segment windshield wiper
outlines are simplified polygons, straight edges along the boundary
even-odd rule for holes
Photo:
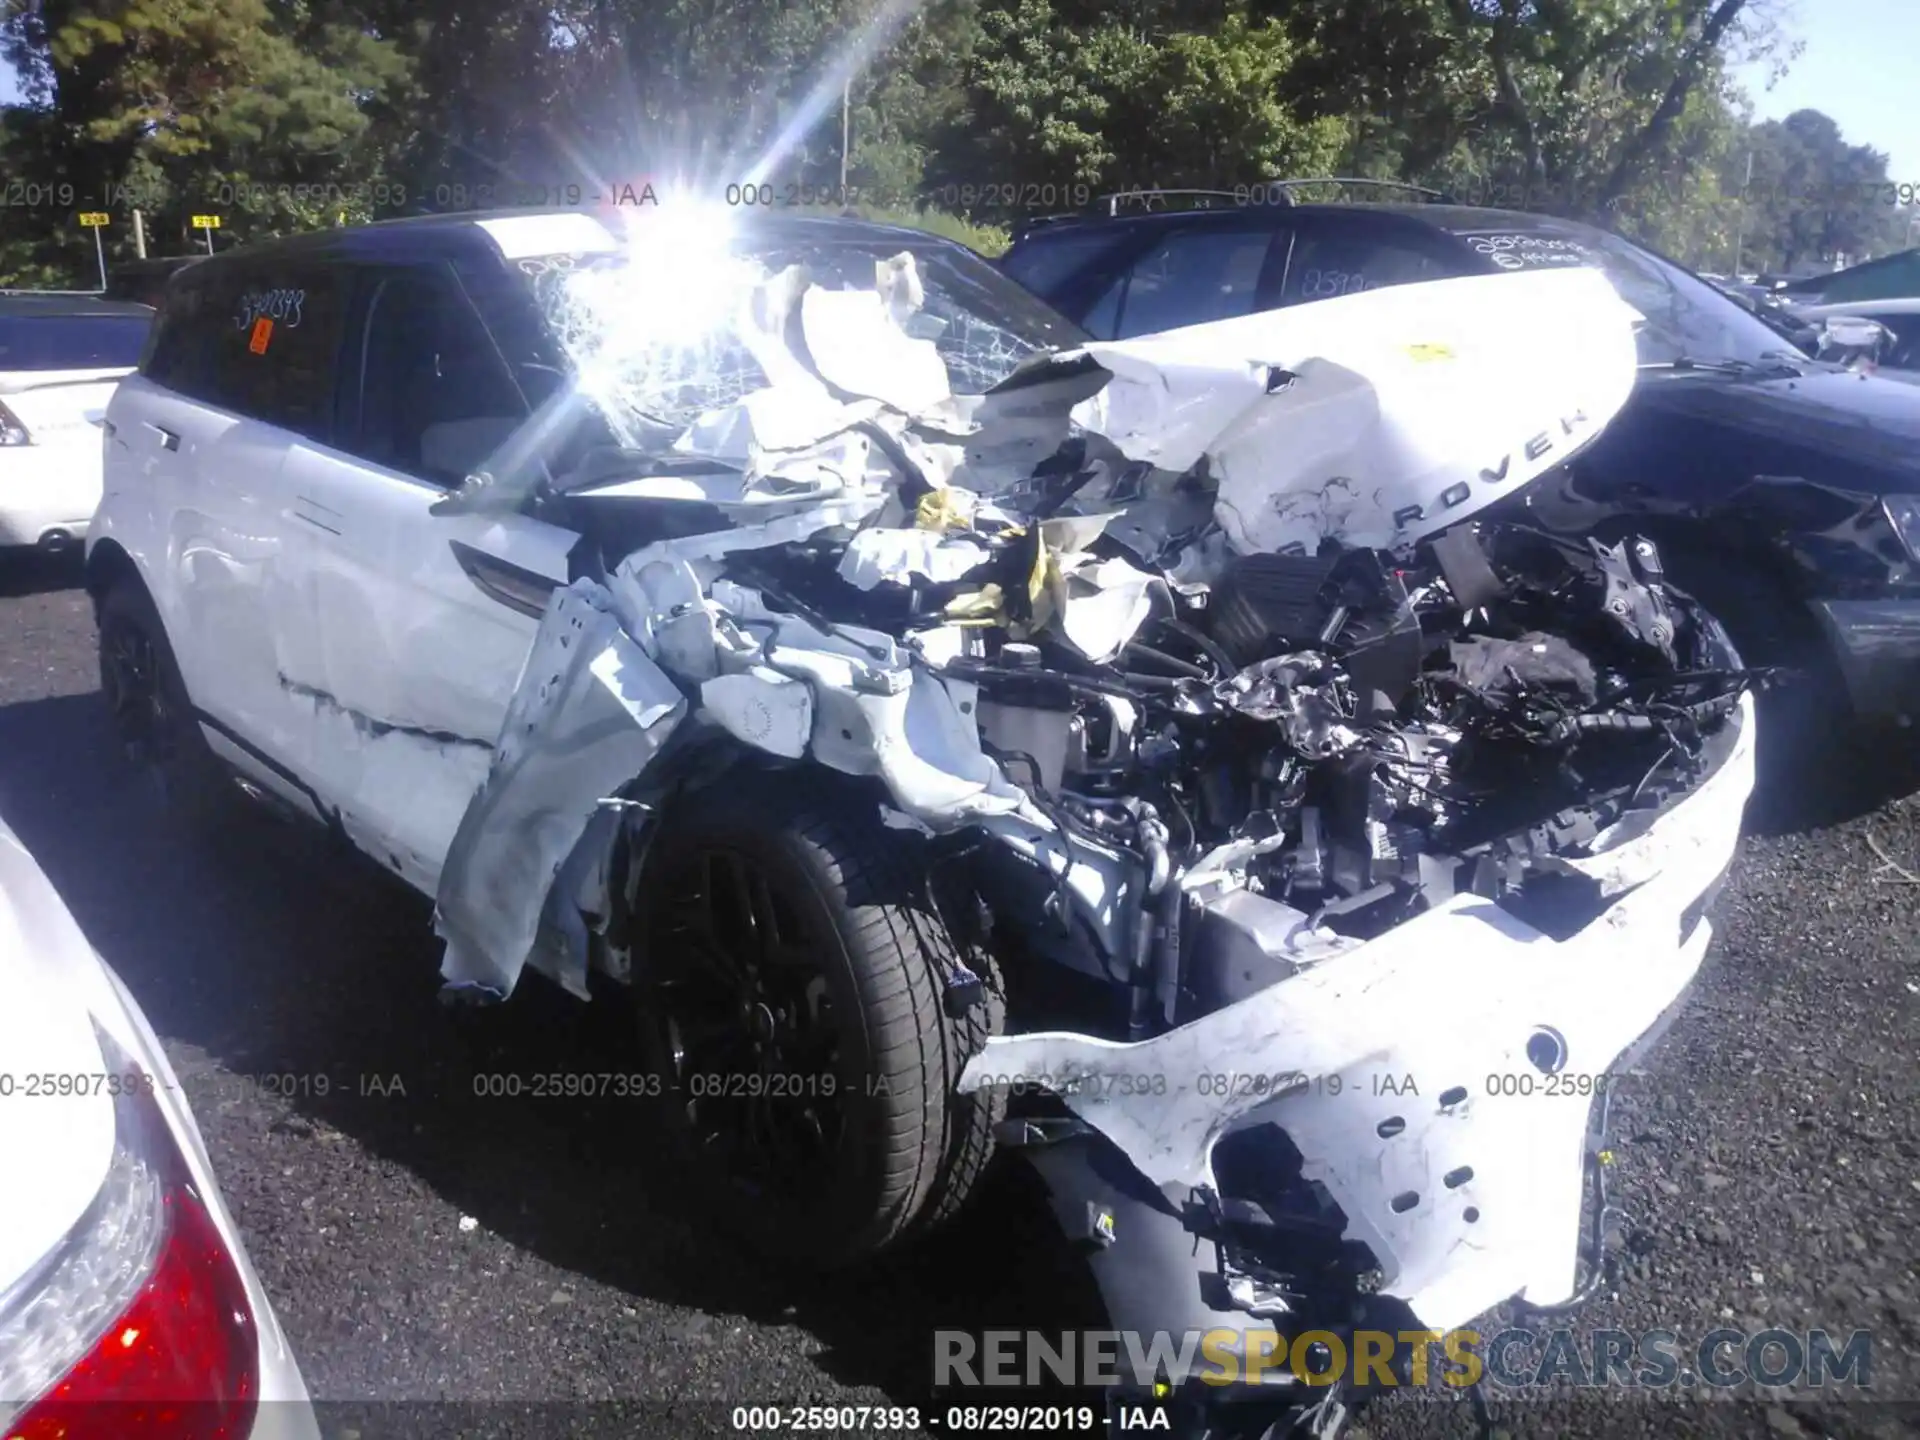
[[[1637,366],[1639,371],[1688,372],[1746,377],[1785,373],[1802,376],[1804,361],[1795,359],[1782,352],[1768,352],[1761,357],[1765,363],[1733,359],[1717,360],[1681,356],[1669,361],[1647,362]]]

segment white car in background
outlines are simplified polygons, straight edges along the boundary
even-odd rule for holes
[[[154,313],[150,306],[74,296],[0,296],[0,549],[23,547],[60,551],[84,537],[101,496],[103,460],[102,430],[107,403],[120,380],[138,365]]]
[[[10,828],[0,819],[0,1148],[10,1180],[0,1198],[0,1436],[70,1440],[151,1433],[154,1420],[171,1440],[316,1440],[319,1434],[303,1379],[215,1183],[199,1129],[158,1040],[130,994],[88,942],[50,882]]]

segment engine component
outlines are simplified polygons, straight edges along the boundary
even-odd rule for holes
[[[1242,557],[1231,563],[1215,592],[1209,628],[1213,637],[1243,666],[1280,649],[1325,648],[1337,655],[1362,696],[1378,691],[1397,703],[1418,675],[1423,648],[1420,622],[1411,609],[1403,579],[1385,569],[1374,551],[1324,550],[1315,555],[1257,555]]]

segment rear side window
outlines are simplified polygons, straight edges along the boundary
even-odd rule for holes
[[[152,322],[143,316],[81,316],[0,316],[0,371],[53,371],[132,368],[139,363]]]
[[[1433,247],[1407,236],[1383,234],[1365,225],[1304,226],[1297,240],[1282,295],[1283,305],[1299,304],[1398,285],[1448,278],[1467,272],[1470,267],[1461,261],[1440,258]]]
[[[172,285],[143,373],[155,382],[228,411],[323,441],[330,437],[341,326],[341,284],[336,271],[316,266],[223,267],[180,278]]]
[[[206,357],[209,338],[203,320],[206,292],[204,283],[198,279],[180,279],[171,285],[149,337],[147,349],[141,363],[141,374],[155,383],[194,398],[209,398]]]
[[[1267,230],[1196,228],[1172,234],[1132,266],[1114,328],[1117,338],[1127,338],[1251,313],[1256,308],[1258,285],[1274,235]]]

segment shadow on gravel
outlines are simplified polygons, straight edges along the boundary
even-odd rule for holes
[[[221,834],[180,835],[116,749],[97,693],[0,707],[0,811],[46,870],[93,943],[139,999],[160,1036],[205,1050],[223,1070],[260,1079],[258,1086],[228,1084],[258,1106],[263,1128],[329,1126],[416,1174],[463,1214],[544,1261],[634,1295],[758,1323],[804,1325],[827,1347],[818,1362],[844,1383],[877,1385],[902,1405],[926,1400],[935,1328],[1040,1328],[1101,1323],[1083,1271],[1066,1251],[1024,1168],[1009,1162],[966,1217],[916,1251],[825,1280],[773,1275],[703,1235],[647,1166],[647,1134],[635,1101],[487,1096],[488,1076],[515,1076],[527,1091],[543,1073],[620,1073],[632,1069],[625,1009],[615,1001],[581,1005],[535,977],[504,1007],[452,1012],[438,1003],[438,950],[426,901],[312,832],[238,807]]]
[[[84,577],[84,564],[81,550],[78,546],[64,553],[52,555],[37,551],[0,551],[0,598],[9,598],[81,588]]]

